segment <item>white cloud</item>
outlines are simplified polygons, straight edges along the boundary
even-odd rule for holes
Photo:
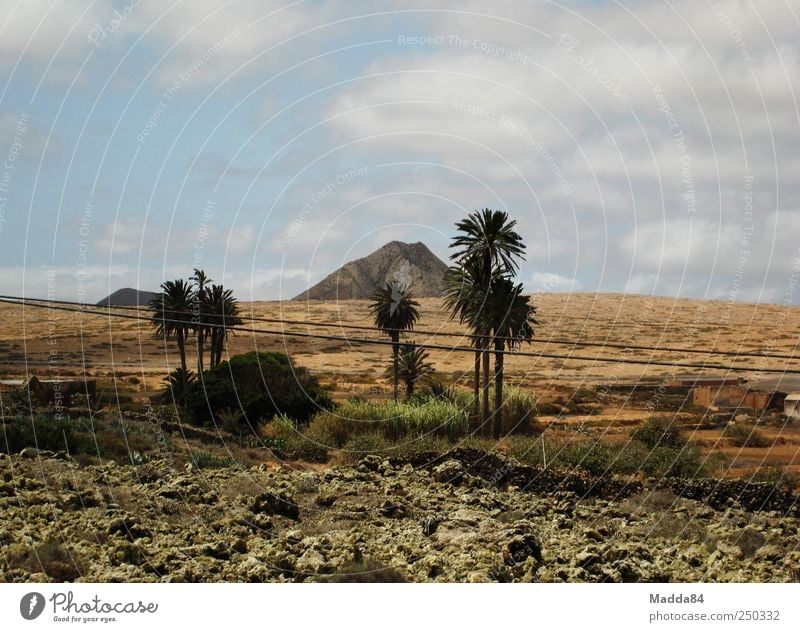
[[[583,284],[576,279],[555,273],[547,273],[537,272],[532,275],[529,282],[525,283],[525,291],[533,293],[556,292],[573,292],[583,290]]]

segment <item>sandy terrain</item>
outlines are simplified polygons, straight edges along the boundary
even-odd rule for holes
[[[557,340],[698,348],[743,353],[791,354],[800,352],[800,308],[617,295],[571,294],[545,294],[534,297],[540,323],[534,344],[522,347],[525,352],[572,356],[568,361],[558,358],[511,356],[506,361],[509,380],[544,393],[559,383],[587,384],[689,373],[721,374],[719,369],[700,370],[675,366],[624,364],[578,359],[595,356],[687,363],[707,363],[746,367],[800,370],[800,362],[781,359],[713,356],[683,352],[662,352],[574,346],[552,341]],[[153,339],[146,322],[29,308],[2,304],[0,312],[4,326],[0,332],[0,374],[6,377],[26,374],[26,359],[29,372],[47,373],[48,360],[52,374],[80,374],[84,369],[99,377],[122,377],[135,375],[145,380],[148,388],[158,383],[167,369],[178,364],[176,349]],[[381,383],[389,352],[387,347],[283,336],[280,331],[355,337],[376,337],[375,332],[340,329],[336,324],[371,325],[367,301],[338,302],[262,302],[241,304],[244,316],[333,323],[325,326],[253,322],[253,328],[279,333],[238,332],[230,338],[228,353],[235,354],[250,350],[286,350],[295,356],[300,363],[335,380],[340,389],[367,389]],[[447,317],[438,299],[421,299],[421,319],[416,327],[420,332],[463,333],[465,329]],[[433,350],[430,356],[440,374],[449,379],[464,379],[471,370],[472,354]],[[448,345],[468,344],[468,340],[419,333],[408,336],[419,342]],[[757,377],[755,370],[744,375]]]

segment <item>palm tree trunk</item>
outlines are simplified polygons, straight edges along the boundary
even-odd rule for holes
[[[488,349],[489,338],[482,338],[481,347],[488,350],[483,351],[483,373],[482,377],[483,381],[483,408],[482,423],[485,434],[490,435],[490,408],[489,404],[490,382],[489,376],[490,372],[490,353]]]
[[[203,373],[204,363],[204,332],[199,324],[196,338],[197,340],[197,352],[198,356],[197,361],[198,376]]]
[[[182,327],[177,332],[176,338],[177,344],[179,351],[182,370],[183,368],[184,373],[187,371],[186,354],[185,350],[186,332]]]
[[[504,361],[504,355],[502,352],[504,348],[504,341],[501,339],[495,339],[495,387],[494,438],[499,439],[502,433],[502,427],[503,419],[502,415],[503,399]]]
[[[219,366],[221,364],[221,360],[224,342],[225,337],[225,333],[223,329],[219,329],[217,333],[216,347],[215,354],[215,366]]]
[[[474,363],[474,373],[473,396],[473,417],[476,423],[478,422],[480,415],[480,386],[481,364],[481,354],[479,350],[480,345],[477,338],[475,342],[476,347]]]
[[[392,337],[393,370],[394,394],[394,402],[396,403],[398,399],[399,365],[399,336],[397,332],[393,332]]]

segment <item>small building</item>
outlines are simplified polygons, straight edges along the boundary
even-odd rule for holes
[[[794,420],[800,420],[800,392],[795,392],[787,395],[784,400],[784,413],[787,418]]]
[[[692,389],[692,403],[698,406],[736,411],[746,409],[758,413],[768,410],[779,411],[785,409],[785,402],[791,393],[800,393],[800,381],[794,376],[783,376],[776,378],[768,378],[750,382],[743,382],[737,385],[713,385],[699,384]]]
[[[692,389],[692,403],[697,406],[731,409],[751,409],[757,411],[761,411],[773,408],[779,408],[782,404],[782,394],[774,391],[765,391],[753,389],[741,384],[741,386],[698,386]]]

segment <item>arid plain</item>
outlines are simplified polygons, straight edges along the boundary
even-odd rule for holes
[[[759,447],[736,447],[717,428],[696,422],[698,412],[659,408],[659,402],[603,395],[603,385],[665,379],[675,375],[740,376],[750,380],[777,376],[762,370],[800,371],[800,360],[766,357],[800,355],[800,308],[779,305],[689,300],[615,294],[547,293],[534,296],[538,322],[535,341],[506,358],[507,382],[534,393],[540,403],[563,402],[579,391],[590,406],[565,407],[562,413],[539,414],[549,433],[567,438],[579,429],[591,428],[608,440],[627,440],[631,428],[652,415],[677,416],[704,452],[722,452],[731,459],[728,475],[743,475],[772,464],[800,474],[800,429],[797,424],[763,424],[759,430],[770,445]],[[175,348],[153,338],[145,308],[138,311],[139,320],[4,304],[0,310],[5,326],[0,334],[0,376],[17,379],[27,374],[49,377],[88,375],[97,378],[101,395],[116,391],[128,393],[135,399],[147,397],[163,388],[163,377],[179,363]],[[241,313],[247,324],[229,338],[227,356],[256,349],[288,352],[297,364],[307,367],[342,400],[354,396],[379,399],[391,397],[390,381],[385,374],[389,359],[389,347],[361,342],[293,336],[289,333],[333,336],[338,338],[387,340],[374,331],[347,328],[354,325],[372,327],[367,301],[288,301],[241,303]],[[463,334],[467,330],[443,311],[440,299],[420,299],[420,321],[408,337],[418,343],[447,346],[469,346],[469,339],[441,334]],[[469,385],[473,359],[472,353],[430,349],[430,358],[442,383]],[[637,347],[671,347],[671,351],[595,346],[588,345],[631,345]],[[135,309],[114,312],[136,317]],[[701,351],[720,351],[729,355],[708,354]],[[720,366],[744,369],[735,373]]]

